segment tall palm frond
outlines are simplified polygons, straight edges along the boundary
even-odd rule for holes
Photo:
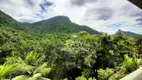
[[[19,75],[21,76],[17,76],[11,80],[27,80],[28,78],[28,77],[24,75]]]
[[[25,59],[25,62],[30,65],[39,65],[42,61],[43,63],[43,61],[45,57],[44,55],[41,56],[37,53],[32,51],[29,53],[28,54]]]
[[[5,63],[1,66],[0,67],[0,79],[5,77],[9,74],[10,74],[15,71],[19,70],[20,68],[19,64],[8,64],[7,62]]]
[[[39,73],[35,74],[34,75],[30,77],[23,75],[18,76],[12,79],[13,80],[51,80],[48,78],[41,77],[41,74]]]
[[[47,76],[51,70],[52,69],[48,67],[47,64],[48,63],[43,63],[43,61],[45,58],[45,56],[44,55],[40,55],[34,52],[30,52],[26,57],[25,59],[21,59],[20,57],[10,57],[6,58],[6,62],[1,66],[0,67],[0,79],[4,79],[7,75],[13,74],[11,75],[15,74],[15,76],[18,75],[19,75],[21,76],[16,76],[18,77],[13,78],[14,77],[14,76],[13,76],[7,78],[12,78],[14,79],[11,80],[35,80],[39,79],[37,80],[43,80],[41,79],[45,80],[49,78],[45,78],[42,76]],[[21,75],[21,74],[21,72],[25,74],[27,75]],[[18,70],[18,74],[17,72]]]
[[[37,69],[33,72],[34,74],[39,73],[41,73],[43,75],[48,75],[51,70],[52,69],[47,67],[47,63],[43,63],[41,66],[37,67]]]

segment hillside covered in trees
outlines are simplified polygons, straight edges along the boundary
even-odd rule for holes
[[[11,17],[0,11],[0,80],[8,79],[13,80],[118,80],[127,75],[133,71],[139,68],[140,65],[142,65],[142,61],[140,59],[142,52],[142,35],[135,35],[135,37],[126,35],[122,31],[118,31],[115,35],[110,35],[106,33],[101,33],[86,26],[81,26],[70,21],[69,17],[63,16],[58,16],[47,20],[41,21],[34,23],[22,23],[17,21]]]

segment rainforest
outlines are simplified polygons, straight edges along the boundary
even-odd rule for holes
[[[91,28],[87,26],[77,24],[73,22],[66,16],[56,16],[52,18],[45,20],[40,21],[33,23],[28,23],[20,22],[16,20],[0,10],[0,80],[118,80],[126,76],[132,72],[138,69],[142,64],[142,35],[130,32],[119,30],[114,34],[109,34],[104,32],[100,32]]]

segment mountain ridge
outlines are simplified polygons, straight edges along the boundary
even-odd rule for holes
[[[86,31],[92,34],[94,33],[95,34],[99,34],[101,33],[87,26],[81,25],[77,25],[79,24],[74,23],[66,16],[55,16],[55,17],[47,19],[48,20],[44,20],[37,22],[33,23],[32,26],[32,27],[40,29],[52,30],[53,33],[54,31],[53,29],[55,29],[55,31],[64,32],[69,33],[71,33],[76,32],[74,33],[81,31]],[[48,32],[50,32],[49,30]]]
[[[12,17],[6,14],[2,11],[0,9],[0,24],[13,24],[19,22],[17,21]]]
[[[124,35],[125,36],[129,36],[135,38],[139,36],[141,36],[141,34],[139,34],[129,31],[124,31],[120,29],[114,34],[120,33]]]
[[[24,23],[16,21],[16,20],[8,15],[1,11],[0,10],[0,15],[1,13],[0,18],[1,22],[0,25],[2,25],[6,24],[11,27],[13,27],[17,29],[26,31],[27,32],[29,31],[28,28],[30,29],[34,29],[32,30],[36,32],[34,33],[39,33],[43,34],[48,33],[54,33],[58,32],[69,33],[76,33],[82,31],[86,31],[91,34],[100,34],[100,32],[98,32],[98,31],[91,28],[87,26],[82,26],[74,23],[66,16],[56,16],[45,20],[37,21],[39,22],[29,23]],[[11,21],[8,20],[10,19]],[[2,22],[3,21],[5,22]]]
[[[69,18],[69,17],[61,15],[59,16],[55,16],[51,18],[48,19],[35,22],[34,23],[20,22],[16,20],[2,11],[0,9],[0,25],[6,25],[17,29],[20,30],[30,33],[35,34],[40,34],[38,35],[49,33],[55,33],[59,32],[66,33],[77,33],[81,31],[86,31],[91,34],[102,34],[102,32],[100,32],[89,27],[85,25],[79,25],[75,23],[72,22]],[[119,29],[116,33],[116,34],[120,32],[121,33],[126,36],[130,36],[136,38],[136,37],[141,35],[142,34],[138,34],[128,31],[123,31]]]

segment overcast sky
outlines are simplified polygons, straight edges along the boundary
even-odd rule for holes
[[[132,4],[126,0],[0,0],[0,10],[1,10],[11,16],[15,19],[22,22],[28,22],[32,23],[38,21],[47,19],[55,16],[62,15],[68,16],[71,20],[71,21],[81,25],[87,25],[92,28],[99,31],[106,32],[110,34],[112,34],[116,32],[119,29],[126,31],[131,31],[133,32],[142,34],[142,10]]]

